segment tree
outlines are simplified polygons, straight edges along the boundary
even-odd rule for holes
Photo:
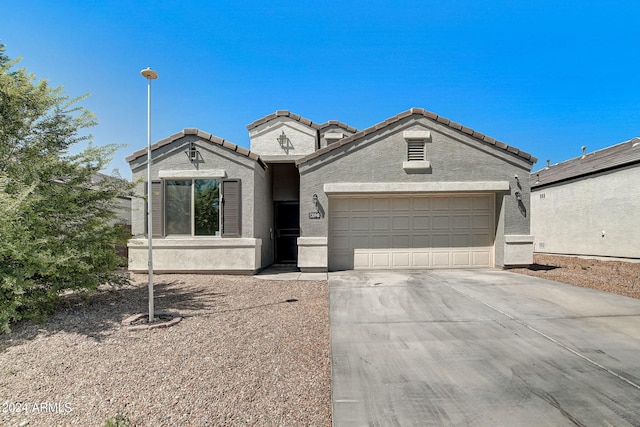
[[[64,94],[62,87],[50,88],[45,80],[38,80],[24,69],[14,69],[19,60],[10,60],[5,54],[5,46],[0,44],[0,332],[9,332],[9,324],[23,318],[40,319],[52,311],[61,293],[68,290],[81,291],[93,290],[105,283],[121,284],[127,279],[117,271],[127,262],[115,252],[115,244],[124,244],[129,236],[123,227],[115,225],[117,196],[131,192],[131,183],[116,179],[96,179],[97,174],[108,164],[117,146],[96,147],[90,144],[90,135],[83,135],[81,131],[96,124],[96,117],[78,104],[86,97],[72,99]],[[89,146],[79,154],[69,155],[69,148],[88,140]]]

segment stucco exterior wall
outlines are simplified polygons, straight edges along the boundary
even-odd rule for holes
[[[267,160],[272,156],[285,156],[294,158],[306,155],[315,152],[317,142],[317,130],[311,127],[287,117],[279,117],[250,130],[250,151],[257,153],[262,157]],[[279,139],[284,131],[286,141],[281,146]]]
[[[209,171],[223,171],[225,176],[220,178],[241,179],[242,183],[242,222],[241,229],[242,237],[254,237],[254,214],[253,209],[255,178],[254,169],[259,167],[256,162],[245,156],[230,151],[222,147],[203,140],[195,135],[188,135],[172,143],[159,148],[153,152],[152,177],[154,181],[160,179],[160,171],[166,171],[197,174]],[[146,201],[141,197],[134,197],[132,201],[132,231],[134,235],[144,235],[145,208]],[[131,162],[132,176],[133,181],[138,183],[136,187],[136,195],[144,196],[147,174],[146,155]],[[191,142],[195,142],[200,153],[197,163],[191,163],[185,152]]]
[[[191,178],[206,177],[241,179],[241,238],[207,237],[169,236],[165,238],[154,237],[154,271],[223,271],[254,272],[263,267],[263,256],[266,256],[265,263],[269,261],[268,245],[263,254],[262,239],[269,233],[264,223],[270,220],[262,218],[266,198],[271,197],[266,173],[258,163],[248,157],[211,142],[203,140],[196,135],[186,135],[171,143],[160,147],[153,151],[152,180],[158,180],[162,177],[178,177]],[[134,238],[129,243],[129,269],[134,271],[147,269],[147,250],[145,234],[145,222],[146,202],[144,198],[147,175],[146,155],[131,161],[132,179],[136,183],[136,197],[132,197],[132,231]],[[190,142],[195,142],[199,154],[196,162],[192,163],[186,153]],[[197,262],[198,258],[202,265],[198,267]],[[256,206],[260,206],[260,211],[256,212]]]
[[[640,228],[637,221],[640,215],[640,165],[636,165],[562,183],[551,185],[536,189],[532,193],[532,218],[531,223],[532,233],[535,237],[534,247],[536,252],[547,253],[632,258],[640,258]]]
[[[323,190],[325,184],[343,182],[425,183],[509,181],[510,190],[496,194],[496,242],[507,245],[505,235],[529,235],[529,222],[530,209],[529,202],[530,188],[528,180],[531,164],[523,159],[499,149],[488,145],[425,118],[410,117],[354,142],[299,165],[301,176],[300,203],[301,218],[301,237],[328,237],[328,216],[324,215],[321,219],[309,219],[308,213],[316,211],[311,196],[317,193],[320,211],[328,212],[329,199]],[[432,169],[426,173],[407,173],[402,164],[407,161],[407,143],[403,136],[403,131],[431,131],[431,140],[426,147],[426,156]],[[504,265],[507,250],[496,250],[496,265]],[[516,201],[515,191],[521,193],[521,202]]]

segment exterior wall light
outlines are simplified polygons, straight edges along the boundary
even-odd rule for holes
[[[318,198],[317,194],[314,193],[312,197],[312,200],[313,204],[317,212],[318,204]]]
[[[189,159],[191,163],[195,163],[198,159],[198,152],[197,147],[194,142],[190,142],[188,150],[185,153]]]
[[[515,192],[515,196],[517,200],[517,201],[521,201],[522,200],[521,195],[522,194],[518,191]]]

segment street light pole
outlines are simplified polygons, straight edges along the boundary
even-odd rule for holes
[[[153,271],[152,244],[153,223],[152,196],[152,168],[151,145],[151,80],[158,79],[158,74],[149,68],[141,70],[141,75],[146,78],[148,83],[147,109],[147,194],[147,216],[148,254],[148,280],[149,302],[149,323],[153,322],[154,318]]]

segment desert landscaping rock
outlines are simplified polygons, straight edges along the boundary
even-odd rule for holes
[[[595,259],[588,259],[570,256],[560,256],[535,254],[534,259],[534,265],[528,268],[521,268],[509,270],[517,273],[535,276],[546,279],[599,290],[640,299],[640,263],[625,261],[611,261]]]
[[[12,334],[0,336],[0,426],[15,426],[27,422],[29,426],[73,425],[102,426],[107,419],[123,416],[137,426],[212,425],[331,425],[327,281],[267,281],[245,276],[159,275],[155,277],[155,304],[158,309],[181,314],[184,320],[172,327],[131,332],[122,321],[148,308],[146,275],[135,275],[132,285],[116,290],[106,289],[84,300],[73,296],[66,298],[59,312],[42,324],[23,322],[13,326]]]

